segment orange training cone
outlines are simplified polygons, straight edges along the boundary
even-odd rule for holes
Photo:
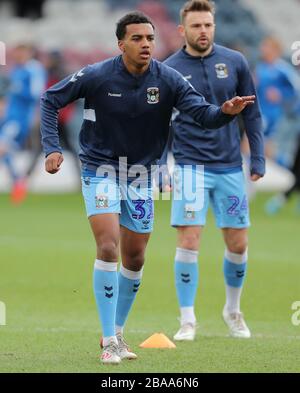
[[[155,333],[138,346],[142,348],[176,348],[176,346],[167,336],[162,333]]]

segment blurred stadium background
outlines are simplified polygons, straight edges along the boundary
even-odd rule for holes
[[[29,179],[30,197],[21,206],[15,207],[9,204],[10,179],[5,167],[0,164],[0,225],[0,300],[7,304],[7,326],[0,326],[0,371],[101,371],[96,363],[98,324],[93,302],[90,278],[94,247],[80,196],[78,167],[70,151],[65,151],[65,161],[62,171],[56,176],[47,175],[43,169],[43,156],[40,152],[38,113],[24,151],[16,153],[15,160],[21,170],[28,167],[33,156],[38,154],[39,159]],[[151,356],[140,351],[141,362],[122,366],[119,371],[174,371],[178,372],[219,371],[299,371],[300,328],[291,324],[291,304],[300,298],[299,219],[294,204],[286,208],[275,217],[268,217],[263,208],[271,192],[287,190],[295,180],[290,170],[300,130],[300,120],[287,111],[274,139],[277,155],[268,161],[267,176],[256,186],[259,193],[252,203],[252,218],[253,228],[250,233],[251,263],[245,294],[244,308],[254,333],[253,341],[245,343],[229,341],[220,318],[223,296],[221,265],[223,245],[210,217],[201,255],[203,281],[199,303],[201,307],[199,337],[195,346],[188,345],[188,352],[179,344],[180,353],[150,352]],[[46,0],[10,1],[0,0],[0,41],[5,42],[7,66],[0,66],[0,122],[5,108],[5,99],[9,85],[8,74],[12,64],[11,52],[20,42],[34,45],[36,57],[47,67],[54,64],[61,77],[78,70],[87,64],[96,62],[119,53],[114,32],[116,21],[129,10],[138,9],[148,14],[157,25],[157,47],[155,57],[162,61],[181,46],[181,40],[177,32],[178,13],[185,0]],[[285,60],[291,64],[292,43],[300,40],[299,31],[300,0],[216,0],[217,10],[216,20],[217,28],[216,42],[242,51],[246,56],[254,72],[260,57],[260,44],[266,35],[277,36],[283,47]],[[175,233],[169,226],[170,204],[159,200],[157,204],[155,231],[148,250],[149,264],[146,268],[144,288],[133,312],[128,329],[129,340],[135,346],[157,329],[165,332],[171,337],[177,327],[176,317],[177,313],[172,267],[175,245]],[[64,116],[64,123],[68,134],[69,150],[77,150],[77,140],[82,118],[82,102],[77,102]],[[161,268],[161,281],[156,279],[155,269]],[[42,195],[54,192],[54,196]],[[231,355],[231,363],[225,361]]]
[[[182,43],[176,28],[179,21],[178,14],[184,0],[146,0],[142,1],[134,0],[121,1],[117,0],[53,0],[7,1],[1,0],[0,5],[0,40],[6,44],[7,52],[7,67],[0,67],[0,120],[4,110],[6,92],[9,85],[7,78],[12,62],[12,51],[17,44],[28,43],[34,46],[37,58],[49,69],[60,78],[78,70],[84,66],[104,59],[119,53],[114,32],[116,21],[130,9],[139,9],[151,16],[157,28],[157,47],[155,56],[162,61],[179,48]],[[260,55],[259,46],[264,37],[271,34],[278,38],[282,44],[286,61],[291,62],[292,51],[291,46],[299,37],[297,20],[300,11],[298,0],[289,0],[285,2],[266,0],[215,0],[217,8],[216,21],[217,27],[216,42],[243,51],[254,71]],[[67,152],[63,171],[54,178],[41,171],[43,162],[42,155],[30,178],[29,185],[32,192],[57,192],[76,191],[78,187],[78,172]],[[285,190],[293,183],[293,176],[283,168],[269,163],[267,177],[255,185],[260,190]],[[286,163],[292,162],[298,130],[291,132],[286,121],[274,138],[280,146],[282,160]],[[80,128],[82,116],[82,106],[79,101],[64,117],[70,145],[77,150],[77,138]],[[38,115],[24,151],[17,155],[16,164],[23,168],[30,165],[30,153],[38,151],[39,145]],[[4,167],[0,165],[0,192],[9,190],[10,182]]]

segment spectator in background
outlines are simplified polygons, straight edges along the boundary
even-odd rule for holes
[[[279,212],[284,206],[290,198],[295,192],[300,192],[300,90],[299,93],[299,99],[295,111],[292,112],[283,126],[288,127],[283,137],[291,139],[291,143],[294,147],[294,159],[291,166],[291,171],[295,177],[295,181],[293,185],[286,191],[284,193],[280,193],[274,196],[267,202],[266,207],[266,211],[269,215],[273,215]],[[299,215],[300,213],[300,197],[298,197],[297,207],[296,210]]]
[[[266,207],[266,212],[271,215],[275,214],[279,212],[294,193],[295,192],[300,192],[300,135],[298,139],[298,144],[297,151],[294,164],[291,170],[295,177],[295,181],[292,187],[289,188],[286,192],[276,195],[267,202]],[[300,200],[298,197],[297,210],[298,214],[300,214]]]
[[[296,74],[294,69],[289,63],[282,59],[282,48],[280,42],[274,37],[268,36],[263,41],[260,48],[261,54],[261,60],[257,65],[256,70],[257,92],[260,103],[264,121],[264,132],[266,143],[266,153],[267,157],[273,158],[275,153],[274,150],[274,137],[278,130],[278,125],[287,111],[292,105],[297,96],[296,85]]]
[[[24,1],[22,0],[13,0],[14,9],[15,13],[16,16],[22,18],[30,18],[35,19],[42,18],[43,16],[43,8],[44,0],[28,0]]]
[[[300,157],[299,146],[294,149],[295,158],[291,165],[288,162],[283,144],[287,145],[290,140],[292,145],[297,146],[299,137],[300,129],[299,123],[300,115],[300,106],[299,102],[300,90],[300,80],[299,75],[294,67],[282,58],[282,48],[280,43],[276,38],[269,36],[264,39],[261,45],[261,60],[256,67],[257,91],[260,102],[265,124],[266,155],[274,160],[281,165],[291,166],[291,170],[295,177],[295,183],[290,189],[271,198],[266,205],[266,212],[269,214],[275,214],[281,209],[295,190],[299,190],[300,180],[299,168],[300,162]]]
[[[33,58],[33,49],[31,46],[22,44],[17,46],[14,50],[13,55],[14,65],[9,76],[9,86],[6,98],[6,104],[4,116],[0,126],[0,161],[4,162],[8,169],[13,182],[11,198],[13,203],[19,203],[23,201],[26,195],[26,183],[25,174],[19,173],[15,167],[13,157],[14,153],[22,148],[31,130],[32,125],[36,115],[37,105],[40,97],[46,86],[46,73],[42,64]]]

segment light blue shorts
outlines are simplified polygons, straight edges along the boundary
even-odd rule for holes
[[[138,188],[129,183],[122,184],[117,180],[105,177],[88,176],[84,173],[81,178],[82,182],[82,191],[85,203],[87,215],[89,217],[100,214],[115,213],[120,215],[120,225],[125,227],[134,232],[141,233],[148,233],[152,232],[153,228],[154,213],[153,194],[152,187],[142,187]]]
[[[244,175],[240,167],[225,173],[215,173],[210,171],[198,169],[204,167],[188,166],[183,167],[176,165],[173,176],[172,210],[171,217],[171,226],[204,226],[206,222],[206,218],[209,205],[211,203],[215,215],[216,223],[219,228],[246,228],[250,226],[249,211]],[[185,192],[186,186],[193,183],[192,192]]]

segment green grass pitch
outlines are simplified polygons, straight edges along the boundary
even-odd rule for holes
[[[263,211],[263,204],[268,196],[259,194],[251,206],[252,227],[250,231],[249,266],[242,305],[247,322],[253,333],[253,338],[249,340],[238,340],[230,338],[221,317],[224,298],[222,259],[224,248],[220,232],[216,228],[211,214],[204,233],[200,255],[200,286],[198,292],[196,306],[199,328],[195,343],[177,343],[177,348],[167,350],[141,349],[137,346],[154,332],[162,332],[171,338],[178,328],[178,311],[173,278],[173,261],[175,249],[175,230],[169,227],[170,203],[163,201],[156,202],[156,218],[154,232],[148,247],[143,282],[127,325],[126,338],[139,357],[136,361],[124,361],[118,366],[104,366],[100,364],[98,344],[100,330],[92,290],[92,276],[95,247],[93,238],[85,214],[81,195],[30,196],[24,205],[16,208],[10,206],[7,195],[0,196],[0,300],[7,305],[7,325],[0,327],[0,372],[150,372],[300,372],[300,326],[295,326],[291,323],[292,311],[291,306],[294,301],[300,300],[300,243],[299,239],[300,217],[295,215],[293,202],[276,217],[267,217]]]

